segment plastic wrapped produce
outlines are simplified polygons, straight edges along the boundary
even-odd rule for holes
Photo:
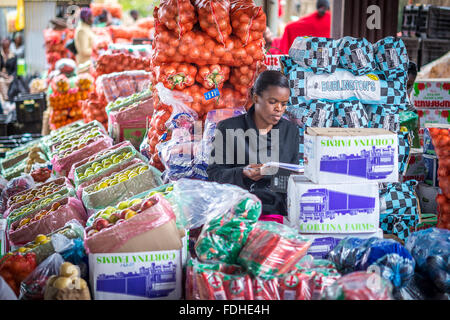
[[[110,176],[104,177],[99,181],[83,189],[82,194],[82,199],[84,204],[87,209],[100,209],[112,204],[118,202],[127,198],[158,186],[162,184],[159,171],[145,163],[137,163],[125,169]]]
[[[396,235],[400,240],[405,241],[411,233],[415,231],[420,219],[420,214],[417,196],[416,197],[415,188],[418,182],[414,180],[410,180],[403,183],[388,183],[380,185],[380,226],[384,233]]]
[[[204,88],[209,89],[217,88],[221,89],[226,81],[229,79],[230,69],[228,66],[224,66],[216,64],[218,65],[203,66],[199,68],[196,78],[197,82],[201,84]]]
[[[44,237],[41,235],[37,236],[34,240],[28,243],[13,252],[25,253],[30,252],[36,254],[36,260],[37,264],[39,264],[52,254],[56,252],[61,252],[63,251],[62,247],[66,247],[69,240],[73,240],[78,239],[82,241],[84,234],[84,227],[76,220],[72,220],[67,222],[63,227],[48,234]],[[59,236],[64,236],[67,240],[67,241],[63,239]]]
[[[279,292],[281,300],[311,300],[313,292],[315,271],[302,273],[300,272],[293,272],[279,278]]]
[[[312,242],[305,239],[300,236],[297,231],[286,226],[273,222],[262,221],[256,223],[249,235],[247,241],[239,254],[238,263],[244,266],[253,275],[265,278],[284,274],[294,270],[296,263],[305,256],[308,249]]]
[[[409,102],[406,89],[402,79],[397,79],[389,80],[383,72],[379,71],[373,71],[366,75],[355,75],[346,69],[337,68],[335,72],[330,74],[326,73],[317,75],[309,69],[303,68],[299,66],[288,56],[284,56],[280,58],[283,66],[283,70],[290,82],[290,88],[291,92],[290,105],[295,106],[300,106],[313,100],[320,100],[334,103],[341,101],[358,100],[364,104],[377,104],[401,106],[403,109]],[[322,84],[317,86],[318,81]]]
[[[244,45],[255,40],[262,39],[265,31],[266,23],[266,16],[262,8],[255,5],[255,3],[251,0],[230,0],[231,8],[231,17],[230,15],[232,30],[232,34],[236,35],[244,44]]]
[[[159,66],[155,66],[154,70],[155,76],[155,80],[158,82],[162,82],[166,88],[171,89],[182,90],[187,87],[191,86],[195,83],[197,72],[197,67],[191,64],[185,63],[180,63],[175,62],[171,63],[164,63]]]
[[[23,175],[21,176],[13,179],[8,182],[6,186],[3,190],[1,194],[2,208],[2,212],[7,209],[7,204],[8,198],[12,197],[17,194],[25,190],[31,189],[35,187],[35,182],[31,175]]]
[[[75,220],[79,221],[83,225],[86,223],[87,215],[85,210],[81,201],[73,197],[66,197],[45,207],[36,213],[28,215],[25,219],[31,219],[28,223],[19,227],[22,220],[13,222],[8,236],[11,243],[17,246],[25,244],[40,234],[48,234],[64,226],[68,221]]]
[[[44,300],[44,290],[48,279],[52,276],[57,274],[60,267],[65,261],[59,253],[55,253],[42,262],[38,267],[23,280],[21,284],[20,291],[20,300]]]
[[[316,37],[297,37],[289,50],[289,56],[300,66],[307,69],[311,69],[315,74],[328,73],[334,73],[338,65],[338,42],[332,39]]]
[[[340,60],[340,65],[351,72],[356,75],[363,75],[375,70],[376,70],[376,63],[375,61],[373,45],[364,38],[355,38],[347,36],[340,39],[338,48],[339,52]]]
[[[152,97],[117,109],[111,109],[108,113],[108,125],[109,131],[114,140],[115,144],[124,141],[131,141],[134,146],[138,148],[144,137],[147,117],[151,117],[154,111],[153,102]]]
[[[380,269],[380,275],[384,278],[393,282],[393,286],[400,287],[407,283],[414,273],[415,262],[408,250],[396,241],[389,239],[381,239],[375,238],[363,239],[348,237],[340,241],[338,245],[328,254],[328,259],[335,263],[339,271],[344,274],[356,271],[361,271],[366,270],[374,264]]]
[[[159,195],[154,195],[140,203],[137,203],[129,208],[122,211],[110,215],[110,220],[100,217],[95,220],[92,227],[87,229],[86,248],[91,253],[129,252],[133,250],[149,251],[141,246],[148,232],[151,238],[151,231],[158,228],[162,228],[167,232],[174,232],[178,234],[175,223],[175,216],[172,210],[169,202]],[[159,244],[164,247],[177,246],[181,249],[182,245],[181,240],[173,238],[171,243]]]
[[[100,56],[96,62],[96,66],[95,71],[97,76],[100,76],[104,74],[109,74],[115,72],[121,72],[131,70],[141,70],[150,71],[150,62],[149,58],[143,57],[137,57],[133,56],[123,53],[115,53],[113,54],[105,53]]]
[[[163,23],[168,29],[173,31],[180,36],[193,29],[194,25],[197,21],[197,15],[194,7],[189,0],[163,0],[160,4],[158,10],[156,11],[156,15],[161,23]]]
[[[392,287],[389,281],[386,280],[374,273],[354,272],[340,278],[332,285],[326,288],[323,297],[324,300],[393,300],[392,293]]]
[[[407,53],[407,49],[402,39],[390,36],[380,40],[374,44],[374,52],[377,64],[379,69],[383,71],[387,76],[391,78],[396,77],[404,77],[406,82],[408,72],[409,58]]]
[[[133,70],[134,71],[113,72],[115,73],[105,74],[97,78],[96,83],[96,87],[104,93],[107,100],[109,102],[113,101],[120,97],[126,97],[139,92],[149,87],[150,85],[150,73],[145,71]]]
[[[448,262],[450,257],[450,231],[446,229],[432,228],[415,232],[409,237],[406,243],[406,247],[411,253],[417,263],[418,271],[427,278],[431,280],[440,292],[450,293],[450,271]]]

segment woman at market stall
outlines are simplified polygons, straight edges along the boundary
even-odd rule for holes
[[[297,126],[282,117],[288,104],[290,93],[288,79],[281,73],[277,71],[265,71],[259,75],[252,89],[253,104],[246,114],[219,122],[216,129],[210,161],[207,171],[210,181],[233,184],[248,190],[260,198],[263,206],[262,215],[287,215],[286,194],[270,191],[270,176],[263,176],[261,170],[262,164],[273,161],[299,165],[299,131]]]
[[[94,35],[92,29],[93,20],[93,16],[92,11],[88,8],[85,7],[81,9],[80,16],[80,22],[75,31],[75,46],[77,51],[76,60],[78,64],[82,64],[90,60],[92,52]]]

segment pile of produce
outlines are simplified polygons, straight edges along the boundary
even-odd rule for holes
[[[150,164],[160,169],[164,168],[157,153],[157,144],[170,140],[170,133],[166,129],[164,124],[171,116],[173,105],[181,103],[185,106],[195,111],[199,119],[204,120],[208,112],[214,109],[247,107],[251,105],[249,91],[258,74],[264,70],[264,42],[263,33],[265,29],[266,17],[262,10],[249,0],[223,0],[219,1],[201,0],[194,1],[182,0],[165,0],[154,10],[155,28],[155,37],[153,43],[152,65],[153,83],[161,82],[166,88],[183,94],[174,93],[172,100],[160,96],[160,90],[154,91],[154,112],[148,132],[146,154],[151,157]],[[219,89],[219,95],[208,93],[214,89]]]
[[[61,74],[51,80],[51,86],[53,91],[48,97],[50,109],[51,109],[49,122],[51,130],[54,130],[76,121],[82,119],[82,110],[79,105],[79,101],[87,99],[93,87],[93,79],[87,74],[83,74],[77,77],[75,81],[75,86],[71,88],[71,84],[69,79],[63,74]]]
[[[74,56],[65,46],[68,41],[74,38],[74,29],[55,30],[53,29],[44,29],[44,35],[45,47],[47,63],[49,66],[49,73],[54,69],[57,61],[63,58],[69,58],[74,59]]]

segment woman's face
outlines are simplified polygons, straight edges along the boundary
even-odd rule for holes
[[[290,95],[290,89],[276,86],[268,86],[266,90],[263,91],[261,95],[254,95],[253,99],[255,104],[255,111],[266,123],[271,125],[275,125],[279,122],[285,111]]]

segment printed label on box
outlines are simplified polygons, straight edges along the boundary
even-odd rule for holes
[[[296,179],[295,176],[291,176],[288,187],[288,213],[291,226],[298,229],[302,233],[366,233],[375,232],[379,227],[379,195],[377,183],[354,184],[345,185],[335,184],[319,185]]]
[[[450,108],[450,83],[449,79],[435,79],[431,80],[419,80],[414,83],[413,91],[411,95],[411,103],[417,108]]]
[[[381,182],[398,182],[398,137],[394,134],[367,136],[313,136],[305,134],[305,176],[315,183],[359,183],[364,181]]]
[[[182,292],[181,284],[182,280],[182,254],[180,250],[172,250],[170,251],[160,251],[148,252],[105,254],[89,254],[90,283],[94,295],[94,299],[101,300],[115,300],[124,299],[131,300],[154,299],[164,299],[177,300],[181,298]]]
[[[288,55],[266,55],[265,58],[264,64],[265,64],[268,70],[282,71],[281,70],[282,66],[281,65],[281,57],[286,56]]]

